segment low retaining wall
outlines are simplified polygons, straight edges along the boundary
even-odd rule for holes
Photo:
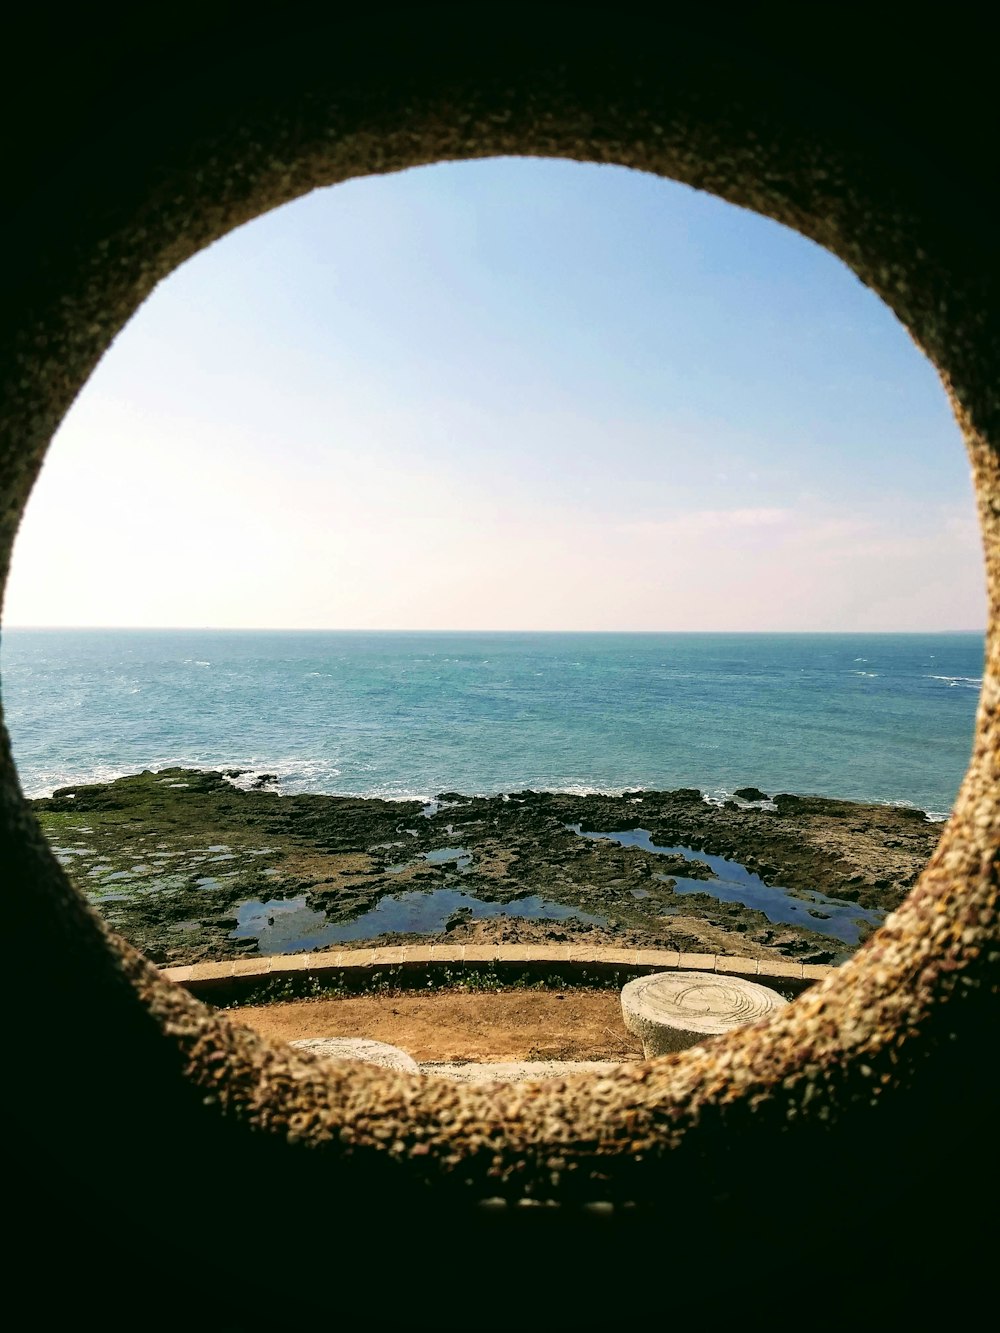
[[[203,963],[164,969],[164,975],[199,997],[218,1002],[227,1002],[272,981],[308,984],[312,980],[361,989],[380,974],[389,973],[400,987],[419,987],[428,982],[440,984],[442,971],[474,972],[489,969],[502,981],[541,980],[556,974],[568,984],[620,975],[625,979],[658,971],[679,970],[710,972],[754,978],[791,997],[833,972],[830,966],[653,949],[588,948],[583,946],[537,945],[457,946],[438,944],[427,946],[382,947],[259,957],[219,963]]]

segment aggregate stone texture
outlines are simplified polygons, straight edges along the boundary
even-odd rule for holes
[[[636,8],[368,6],[321,32],[276,10],[265,27],[238,21],[141,38],[125,24],[76,49],[55,23],[18,48],[2,92],[11,128],[0,350],[0,574],[50,440],[106,348],[158,283],[198,250],[252,219],[319,186],[436,161],[523,154],[613,164],[675,179],[787,225],[840,258],[895,314],[939,373],[965,440],[976,489],[991,621],[970,767],[939,845],[912,893],[850,961],[773,1016],[691,1049],[602,1073],[484,1086],[317,1058],[225,1022],[105,929],[70,886],[24,803],[5,732],[0,755],[0,836],[8,930],[8,1013],[30,992],[39,1022],[4,1034],[18,1144],[47,1185],[20,1197],[117,1200],[133,1234],[155,1225],[185,1237],[206,1181],[221,1212],[219,1163],[240,1163],[225,1176],[225,1210],[257,1214],[269,1190],[354,1221],[342,1237],[380,1235],[389,1218],[434,1216],[456,1241],[479,1199],[609,1202],[673,1214],[719,1198],[765,1209],[772,1197],[744,1167],[763,1160],[785,1193],[820,1163],[834,1187],[798,1193],[784,1221],[806,1208],[836,1210],[823,1232],[842,1244],[868,1224],[872,1254],[947,1245],[974,1195],[996,1193],[989,1163],[997,1106],[991,1057],[997,1026],[1000,703],[1000,428],[998,286],[991,190],[996,165],[975,134],[994,114],[985,37],[951,32],[952,12],[931,26],[823,10],[821,38],[765,6],[705,26],[684,8],[643,16]],[[70,1244],[48,1256],[54,1271],[89,1239],[82,1223]],[[930,1190],[932,1235],[911,1226]],[[444,1233],[411,1225],[409,1248],[423,1257],[422,1238]],[[913,67],[894,24],[921,46]],[[60,1030],[58,1059],[36,1031]],[[489,38],[468,25],[488,17]],[[720,1258],[724,1228],[707,1249]]]
[[[685,973],[657,973],[632,980],[622,989],[621,1002],[625,1027],[642,1041],[644,1055],[648,1058],[683,1049],[706,1039],[770,1017],[789,1002],[769,988],[735,977],[721,977],[710,973],[689,972]]]
[[[424,1062],[419,1066],[422,1073],[446,1078],[455,1082],[488,1084],[559,1078],[572,1074],[605,1074],[617,1067],[616,1062],[600,1061],[572,1061],[546,1060],[541,1061],[485,1062]]]

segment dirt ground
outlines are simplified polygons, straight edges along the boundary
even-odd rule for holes
[[[332,999],[304,999],[225,1011],[228,1018],[279,1040],[340,1036],[369,1038],[401,1047],[417,1061],[620,1060],[641,1057],[641,1045],[623,1026],[619,992],[582,989],[555,991],[448,992],[440,994],[402,994],[395,996],[354,996]]]

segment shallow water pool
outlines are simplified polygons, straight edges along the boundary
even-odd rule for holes
[[[257,939],[260,954],[294,953],[394,933],[432,934],[443,930],[448,919],[457,911],[465,909],[473,919],[505,916],[524,919],[578,920],[586,924],[606,925],[605,919],[534,895],[505,903],[482,901],[455,888],[441,888],[429,891],[412,891],[383,897],[375,907],[348,922],[331,923],[325,914],[307,906],[305,896],[284,900],[243,902],[237,909],[237,925],[228,937],[232,939]]]
[[[885,913],[862,908],[856,903],[829,897],[818,891],[796,894],[779,886],[770,886],[740,863],[682,846],[661,846],[653,843],[649,831],[640,829],[605,832],[583,832],[580,824],[566,826],[573,832],[588,839],[613,841],[623,846],[635,846],[655,854],[679,856],[708,864],[718,877],[714,880],[662,875],[657,877],[663,880],[674,879],[676,894],[706,893],[722,901],[735,902],[760,911],[774,924],[797,925],[852,945],[859,943],[862,922],[878,927],[885,918]]]

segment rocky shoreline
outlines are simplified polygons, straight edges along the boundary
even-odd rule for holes
[[[941,829],[919,810],[741,789],[739,799],[710,805],[697,790],[628,792],[615,796],[525,791],[484,798],[446,792],[430,803],[319,795],[283,795],[265,774],[246,790],[246,775],[177,768],[139,774],[108,783],[67,787],[31,804],[60,861],[108,923],[156,962],[168,965],[294,950],[297,929],[306,948],[346,948],[378,938],[380,943],[573,941],[659,947],[815,962],[839,962],[906,896],[936,844]],[[424,929],[394,930],[403,905]]]

